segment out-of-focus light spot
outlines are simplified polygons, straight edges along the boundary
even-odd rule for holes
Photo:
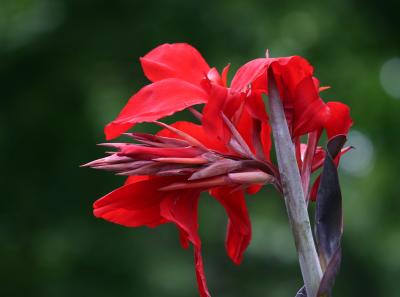
[[[373,144],[369,138],[365,135],[359,131],[354,130],[349,133],[349,139],[347,145],[355,146],[355,149],[345,154],[342,158],[340,164],[341,169],[342,169],[349,174],[356,176],[362,176],[366,175],[371,171],[373,167],[374,157],[374,148]]]
[[[386,61],[381,67],[380,76],[381,85],[387,94],[397,99],[400,99],[400,57],[396,57]]]

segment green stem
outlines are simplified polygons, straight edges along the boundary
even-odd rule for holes
[[[276,86],[277,85],[271,71],[268,76],[270,118],[276,151],[278,164],[283,190],[284,197],[288,215],[294,238],[299,260],[301,270],[308,297],[316,297],[322,276],[322,272],[313,238],[302,185],[295,155],[294,145],[289,132],[282,103]]]

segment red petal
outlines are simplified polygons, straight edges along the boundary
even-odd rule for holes
[[[347,134],[349,130],[352,125],[352,121],[350,115],[350,108],[345,104],[338,102],[329,102],[326,104],[329,111],[326,116],[325,128],[326,128],[329,139],[337,135],[343,134]]]
[[[204,84],[207,91],[209,95],[209,99],[203,110],[202,124],[205,130],[209,134],[215,134],[218,139],[223,143],[227,143],[230,137],[230,133],[223,121],[222,122],[221,114],[224,110],[224,107],[229,99],[228,98],[229,94],[228,89],[222,86],[210,83],[205,80]]]
[[[178,227],[180,231],[180,238],[184,247],[187,247],[187,242],[189,241],[194,245],[195,259],[195,266],[196,274],[200,295],[202,297],[210,297],[206,282],[201,254],[201,242],[197,231],[198,229],[198,209],[199,191],[188,190],[186,191],[178,191],[171,193],[165,198],[161,204],[161,214],[167,221],[175,223]]]
[[[178,78],[194,84],[200,84],[201,80],[209,70],[210,68],[207,63],[198,51],[190,45],[183,43],[178,43],[174,44],[164,44],[159,46],[140,59],[145,74],[149,80],[154,82],[169,78]]]
[[[246,107],[249,111],[253,117],[263,122],[267,122],[268,120],[268,116],[266,112],[266,108],[262,97],[261,94],[253,93],[251,95],[246,98]]]
[[[326,105],[319,96],[319,81],[313,75],[313,67],[304,59],[300,57],[293,57],[289,58],[278,59],[278,62],[272,63],[273,70],[284,106],[287,120],[292,131],[293,137],[301,136],[307,133],[321,129],[326,127],[329,138],[339,134],[347,134],[352,123],[349,112],[349,108],[344,104],[331,102]]]
[[[207,102],[207,94],[199,87],[179,79],[166,79],[146,86],[133,96],[130,99],[117,118],[106,126],[105,131],[107,140],[114,138],[118,136],[133,126],[137,123],[154,121],[196,104]]]
[[[313,67],[303,57],[293,56],[295,57],[283,58],[272,64],[273,71],[284,107],[286,116],[292,136],[295,137],[308,133],[322,127],[322,120],[319,116],[325,105],[319,97],[313,76]]]
[[[218,71],[214,66],[213,68],[211,68],[207,74],[207,78],[211,81],[219,85],[224,86],[223,83],[222,79]]]
[[[228,75],[229,70],[230,68],[230,64],[226,65],[228,66],[225,66],[223,70],[221,75],[222,83],[223,86],[227,87]]]
[[[209,99],[203,110],[202,124],[206,132],[210,135],[214,135],[224,144],[228,143],[231,137],[231,133],[222,117],[222,112],[229,119],[232,121],[239,115],[242,109],[244,101],[243,94],[236,92],[232,92],[228,89],[222,86],[203,81],[203,87],[208,91]]]
[[[125,185],[131,184],[134,183],[141,181],[142,181],[150,179],[150,176],[129,176],[126,180],[124,184]]]
[[[305,78],[312,77],[313,72],[313,68],[306,59],[299,56],[294,56],[290,57],[286,57],[277,59],[271,64],[275,76],[280,76],[281,81],[287,89],[283,90],[280,90],[285,92],[285,96],[287,99],[291,99],[295,98],[296,88],[300,82],[302,82]]]
[[[145,225],[149,227],[154,227],[165,222],[160,213],[160,203],[166,193],[158,191],[158,188],[177,180],[177,178],[156,178],[132,177],[125,185],[115,190],[96,201],[93,205],[95,216],[118,224],[130,227],[135,227]]]
[[[193,245],[201,245],[200,239],[197,233],[198,227],[198,209],[199,191],[193,190],[182,190],[180,191],[167,192],[160,206],[161,210],[161,214],[164,218],[170,222],[175,223],[186,235],[186,239],[190,241]]]
[[[266,70],[270,63],[271,63],[272,59],[260,58],[251,61],[239,68],[232,80],[231,85],[231,89],[236,92],[244,91],[250,83],[251,84],[258,78],[266,73]],[[264,86],[266,86],[266,77]]]
[[[270,160],[270,153],[272,144],[271,135],[271,126],[267,123],[262,123],[260,136],[263,149],[264,155],[267,160]]]
[[[201,297],[211,297],[210,293],[209,293],[206,281],[203,262],[201,251],[200,247],[194,247],[194,259],[195,263],[196,277],[198,285],[199,292]]]
[[[246,189],[246,193],[252,195],[258,193],[261,189],[263,185],[256,184],[252,184],[254,185],[251,185]]]
[[[242,190],[234,191],[234,188],[216,188],[211,190],[210,192],[224,207],[228,215],[228,222],[226,242],[226,249],[229,256],[235,264],[240,264],[243,257],[243,253],[249,244],[251,239],[251,224],[246,205],[244,194]]]
[[[117,208],[112,207],[104,207],[100,209],[94,211],[95,217],[100,217],[108,221],[128,227],[132,227],[145,226],[152,228],[164,223],[165,222],[159,214],[159,205],[154,205],[153,207],[149,207],[145,209],[138,211],[126,209],[121,207]]]
[[[253,143],[253,139],[254,123],[253,118],[250,114],[246,109],[244,109],[241,115],[239,120],[236,125],[236,127],[238,131],[254,154],[255,150]]]
[[[323,124],[323,119],[321,116],[326,110],[326,105],[319,96],[318,90],[315,86],[315,84],[312,76],[309,76],[304,79],[296,86],[295,97],[293,102],[294,110],[294,120],[293,125],[294,133],[294,137],[298,136],[303,135],[310,132],[321,129]]]
[[[251,89],[255,92],[267,92],[267,81],[266,72],[267,68],[275,64],[274,69],[275,75],[284,75],[287,82],[292,85],[297,84],[296,80],[300,81],[304,77],[304,73],[309,71],[310,68],[312,74],[312,68],[305,59],[298,56],[290,56],[292,57],[272,58],[261,58],[250,61],[241,67],[237,72],[232,80],[231,87],[233,91],[241,91],[245,90],[247,86],[251,84]],[[281,67],[285,69],[289,69],[289,72],[281,70]]]
[[[316,201],[318,189],[319,187],[321,176],[319,175],[315,181],[312,187],[310,194],[310,200],[312,201]]]

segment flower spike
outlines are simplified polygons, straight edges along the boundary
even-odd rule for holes
[[[130,141],[98,144],[112,150],[103,157],[81,166],[113,172],[117,175],[127,176],[125,184],[94,202],[93,213],[96,217],[128,227],[146,226],[152,228],[167,223],[176,225],[182,248],[193,247],[196,276],[200,297],[210,297],[205,276],[201,251],[201,241],[198,231],[198,204],[201,192],[207,192],[217,200],[226,211],[228,219],[226,231],[225,248],[228,256],[236,264],[240,264],[251,239],[251,223],[246,204],[245,194],[255,194],[264,186],[272,185],[285,197],[296,239],[305,285],[296,295],[314,297],[318,294],[329,294],[340,262],[341,214],[341,195],[338,189],[337,168],[341,156],[352,148],[343,146],[352,123],[349,106],[339,102],[324,102],[319,94],[328,87],[320,87],[319,80],[314,77],[314,69],[307,60],[299,56],[272,58],[267,48],[264,57],[250,61],[240,67],[229,84],[228,79],[229,63],[220,74],[215,67],[211,67],[195,48],[185,43],[159,45],[140,59],[144,74],[151,82],[131,97],[118,116],[104,128],[107,141],[124,134]],[[307,202],[317,200],[317,242],[323,270],[323,275],[308,221]],[[186,109],[190,111],[199,124],[186,121],[164,124],[161,119]],[[161,130],[155,134],[127,132],[137,124],[145,122],[156,124]],[[318,143],[324,130],[330,138],[326,152]],[[272,144],[271,131],[274,136],[278,167],[270,157]],[[322,166],[322,175],[310,186],[311,174]],[[269,116],[263,98],[266,94],[269,98]],[[300,141],[304,135],[308,136],[307,145]]]

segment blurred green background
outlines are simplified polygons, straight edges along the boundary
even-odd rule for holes
[[[398,281],[400,274],[399,168],[400,90],[400,6],[399,1],[267,1],[263,0],[187,1],[181,0],[161,1],[0,0],[0,143],[1,147],[0,252],[0,297],[126,296],[173,297],[197,296],[197,291],[191,250],[181,250],[175,226],[167,225],[154,229],[128,229],[96,219],[91,214],[92,202],[123,183],[123,179],[107,173],[78,168],[80,164],[102,156],[104,150],[94,145],[104,141],[102,127],[115,117],[130,96],[146,83],[137,59],[159,44],[166,42],[187,42],[197,47],[210,64],[219,68],[231,61],[233,72],[247,60],[264,55],[265,49],[269,48],[273,56],[301,54],[311,61],[322,84],[334,86],[323,94],[324,99],[340,100],[350,105],[355,125],[349,141],[358,148],[343,159],[341,170],[345,213],[344,255],[342,268],[334,292],[336,296],[400,296]],[[200,205],[200,233],[203,239],[205,267],[212,296],[221,297],[294,296],[302,281],[283,203],[270,187],[248,200],[253,224],[253,239],[241,266],[234,266],[224,252],[225,214],[221,206],[206,195]]]

